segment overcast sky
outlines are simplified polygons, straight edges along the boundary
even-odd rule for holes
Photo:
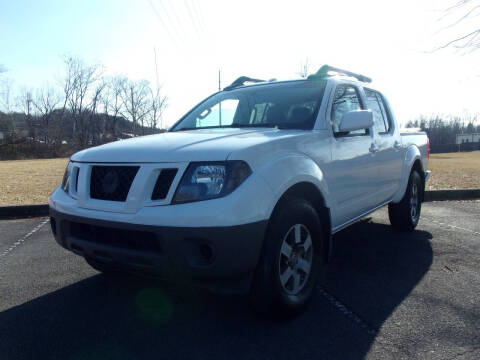
[[[33,1],[22,0],[8,1],[4,0],[0,12],[0,61],[9,71],[3,75],[13,79],[15,86],[36,87],[59,78],[62,68],[62,54],[78,55],[88,62],[102,63],[109,74],[121,73],[133,78],[144,78],[155,84],[154,48],[156,49],[160,82],[170,104],[163,120],[170,125],[194,105],[218,88],[218,68],[222,70],[222,87],[241,75],[270,79],[296,78],[302,61],[308,57],[312,73],[325,63],[365,74],[373,78],[375,86],[388,97],[399,120],[404,122],[421,114],[444,113],[459,114],[480,112],[480,51],[464,54],[449,50],[430,52],[436,47],[470,29],[471,23],[467,22],[450,29],[440,30],[456,19],[462,13],[452,14],[441,20],[445,10],[457,0],[348,1],[214,0],[83,0],[75,1],[53,0]]]

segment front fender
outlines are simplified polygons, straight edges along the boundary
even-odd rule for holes
[[[274,195],[268,205],[267,212],[271,214],[275,206],[284,193],[291,187],[296,184],[304,182],[311,183],[317,187],[323,198],[327,207],[330,207],[330,194],[323,173],[317,164],[310,158],[306,156],[298,154],[288,154],[275,159],[269,162],[259,170],[259,174],[271,188]]]
[[[410,145],[406,150],[405,159],[403,163],[402,173],[400,181],[400,185],[398,190],[392,199],[392,202],[397,203],[401,201],[405,193],[408,183],[409,178],[413,165],[416,160],[420,160],[423,167],[422,161],[422,156],[418,147],[414,145]]]

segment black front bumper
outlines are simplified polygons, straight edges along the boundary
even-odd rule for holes
[[[188,281],[221,292],[245,292],[249,290],[251,276],[258,262],[262,247],[267,224],[267,220],[243,225],[224,227],[178,227],[156,226],[113,222],[64,214],[50,208],[52,231],[57,242],[63,247],[79,255],[126,271],[180,281]]]

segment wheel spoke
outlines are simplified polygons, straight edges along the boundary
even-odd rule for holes
[[[284,241],[281,248],[281,254],[285,255],[288,258],[290,258],[292,253],[292,247],[285,241]]]
[[[301,224],[293,224],[284,237],[280,248],[280,252],[278,260],[279,272],[279,280],[284,292],[290,295],[296,295],[303,289],[310,275],[313,263],[313,256],[314,246],[312,237],[307,227]]]
[[[287,267],[284,272],[280,275],[280,279],[283,287],[284,285],[284,288],[291,277],[294,273],[293,269],[289,267]]]
[[[301,226],[300,224],[296,224],[294,228],[295,234],[295,243],[297,243],[297,244],[301,242]]]
[[[310,249],[312,245],[312,240],[310,234],[308,234],[303,245],[305,255],[306,254],[307,254]]]
[[[297,293],[300,289],[300,284],[301,278],[299,273],[298,272],[294,272],[293,275],[294,282],[293,283],[293,293]]]
[[[311,263],[307,260],[302,258],[299,258],[298,261],[298,269],[302,270],[304,273],[308,275],[310,272],[311,267]]]

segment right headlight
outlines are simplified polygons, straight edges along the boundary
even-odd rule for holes
[[[247,163],[243,161],[226,161],[224,162],[211,162],[191,163],[185,172],[178,186],[172,201],[175,204],[212,199],[222,197],[228,195],[234,190],[251,174],[251,170]]]
[[[62,182],[61,187],[68,195],[69,192],[69,188],[71,173],[71,162],[69,162],[66,168],[63,178]]]

